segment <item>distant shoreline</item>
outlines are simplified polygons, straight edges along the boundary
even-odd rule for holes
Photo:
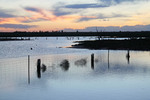
[[[118,32],[61,32],[58,31],[54,32],[0,32],[0,37],[60,37],[75,36],[82,36],[80,37],[89,36],[98,36],[100,38],[104,38],[102,37],[107,38],[105,37],[112,38],[127,38],[142,37],[140,38],[145,37],[150,37],[150,31],[133,32],[120,32],[122,31]]]
[[[81,41],[77,41],[78,44],[72,45],[71,49],[72,48],[86,49],[97,50],[139,50],[146,51],[150,51],[150,39],[133,39],[129,40],[95,40]]]
[[[32,39],[14,39],[8,38],[10,39],[0,39],[0,41],[21,41],[30,40]]]

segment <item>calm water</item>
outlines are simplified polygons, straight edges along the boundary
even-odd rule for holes
[[[150,52],[146,51],[130,51],[98,50],[74,49],[68,48],[64,48],[73,45],[73,41],[80,40],[95,39],[90,37],[82,38],[54,38],[38,38],[33,41],[14,41],[0,42],[0,100],[150,100],[149,92],[150,90]],[[129,52],[130,57],[126,57]],[[41,67],[42,68],[37,70],[37,67]],[[28,55],[30,55],[29,60]]]

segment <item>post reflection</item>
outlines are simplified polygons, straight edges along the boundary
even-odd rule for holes
[[[68,71],[69,69],[69,61],[65,59],[65,60],[62,61],[60,65],[60,67],[63,69],[61,70]]]
[[[37,77],[40,78],[41,78],[41,59],[38,59],[37,62]]]
[[[49,62],[48,60],[44,61],[46,59],[44,58],[43,60],[39,59],[37,59],[37,77],[40,78],[41,78],[43,74],[44,76],[44,72],[51,73],[51,72],[56,74],[66,72],[71,72],[77,70],[83,70],[95,73],[96,74],[112,73],[121,74],[125,73],[126,74],[131,73],[135,73],[135,71],[139,70],[141,71],[145,68],[138,66],[140,67],[131,66],[127,65],[127,62],[125,66],[124,62],[128,61],[128,64],[130,64],[130,50],[127,50],[127,52],[123,52],[124,54],[122,55],[120,55],[120,51],[117,55],[112,53],[114,53],[114,51],[111,52],[112,54],[110,59],[110,50],[107,50],[105,53],[105,54],[92,53],[84,56],[79,56],[73,55],[73,57],[68,58],[68,56],[64,55],[63,55],[57,60],[58,59],[53,60],[51,60],[55,58],[53,57],[47,59],[51,59]],[[110,60],[111,62],[111,69],[110,66]],[[116,57],[118,57],[117,59],[113,59]],[[123,56],[125,53],[126,57],[124,56]],[[84,68],[79,68],[79,67],[83,67]],[[44,62],[46,63],[43,63]]]
[[[48,69],[47,68],[45,64],[42,64],[41,66],[41,59],[38,59],[37,62],[37,77],[40,78],[41,78],[41,71],[44,72]]]
[[[86,66],[87,62],[87,59],[81,59],[76,61],[73,63],[77,66]]]
[[[91,54],[91,69],[94,69],[94,54]]]
[[[126,56],[126,58],[129,65],[130,63],[130,50],[128,50]]]
[[[47,68],[45,64],[42,64],[42,68],[41,66],[42,72],[45,72]]]

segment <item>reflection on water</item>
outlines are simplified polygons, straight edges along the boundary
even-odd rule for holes
[[[41,59],[38,59],[37,62],[37,77],[40,78],[41,78]]]
[[[112,96],[108,97],[107,100],[120,100],[119,97],[123,97],[129,100],[135,99],[137,100],[139,96],[134,96],[139,94],[142,95],[142,98],[149,98],[148,95],[150,80],[150,66],[149,68],[150,62],[146,59],[150,58],[149,52],[138,52],[127,50],[129,51],[117,51],[105,50],[103,51],[94,51],[86,53],[81,52],[81,53],[60,54],[37,56],[30,56],[30,59],[26,57],[21,58],[5,59],[1,59],[0,64],[0,100],[7,100],[11,99],[16,100],[22,99],[21,96],[27,94],[30,94],[32,99],[40,100],[42,98],[45,100],[53,99],[58,100],[62,100],[63,96],[65,98],[63,100],[75,100],[79,99],[80,100],[87,99],[88,96],[88,100],[95,99],[97,100],[106,98],[108,94]],[[30,85],[26,85],[29,78],[30,77]],[[30,71],[27,70],[30,65]],[[7,94],[12,94],[11,96],[7,96]],[[26,96],[23,100],[28,98]],[[30,72],[30,76],[27,73]],[[102,93],[104,95],[98,95]],[[133,90],[136,91],[138,92],[133,92]],[[17,95],[22,95],[20,96],[17,97]],[[117,95],[119,98],[116,98]],[[40,90],[41,92],[37,91]]]
[[[91,68],[94,69],[94,54],[91,54]]]
[[[45,72],[47,68],[45,64],[42,64],[42,68],[41,66],[42,72]]]
[[[37,77],[40,78],[41,78],[41,69],[43,73],[45,72],[47,68],[45,64],[42,64],[42,67],[41,64],[41,59],[38,59],[37,62]]]
[[[115,74],[113,73],[120,75],[124,73],[128,74],[127,75],[132,73],[133,74],[135,75],[140,74],[149,74],[150,69],[148,65],[142,62],[136,61],[138,58],[134,57],[135,61],[132,61],[130,65],[130,51],[128,50],[126,55],[126,51],[122,51],[122,53],[121,54],[116,51],[107,50],[107,51],[101,53],[101,51],[100,51],[97,53],[78,54],[60,55],[49,55],[41,56],[41,58],[36,59],[36,57],[32,57],[31,61],[29,61],[27,62],[32,64],[30,65],[28,64],[24,64],[24,68],[26,68],[26,66],[25,65],[31,66],[32,72],[31,70],[32,76],[34,73],[36,69],[38,79],[39,78],[41,78],[42,74],[46,73],[48,76],[49,72],[51,73],[55,73],[55,75],[64,72],[69,72],[67,73],[74,72],[76,73],[76,70],[81,70],[81,68],[83,72],[88,72],[98,74],[110,74],[108,73]],[[3,60],[5,61],[0,63],[8,62],[6,63],[11,63],[11,61]],[[24,61],[24,63],[27,61],[16,59],[18,63],[18,61]],[[135,51],[135,53],[133,52],[134,55],[138,55]],[[18,65],[12,64],[10,65],[15,66],[17,66]],[[149,63],[148,60],[147,63]],[[36,66],[36,67],[33,66],[37,65]],[[7,66],[10,67],[12,67],[11,66]],[[83,75],[85,74],[83,73],[82,73]],[[127,63],[126,61],[127,59]],[[44,74],[43,76],[45,76]],[[78,74],[78,71],[77,72]]]
[[[69,70],[69,61],[65,59],[65,60],[62,61],[60,65],[61,68],[65,71]]]
[[[126,55],[126,59],[127,57],[128,64],[130,64],[130,52],[129,49]]]
[[[76,63],[73,63],[77,66],[85,66],[87,63],[87,59],[83,59],[85,58],[81,59],[74,62]]]

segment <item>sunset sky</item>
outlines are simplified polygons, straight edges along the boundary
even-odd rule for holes
[[[147,30],[145,31],[150,30],[150,0],[0,0],[0,31],[37,31],[41,30],[43,31],[62,30],[71,31],[75,30],[90,31],[95,30],[95,27],[102,31],[116,31],[123,30],[127,31],[134,30],[142,31]]]

